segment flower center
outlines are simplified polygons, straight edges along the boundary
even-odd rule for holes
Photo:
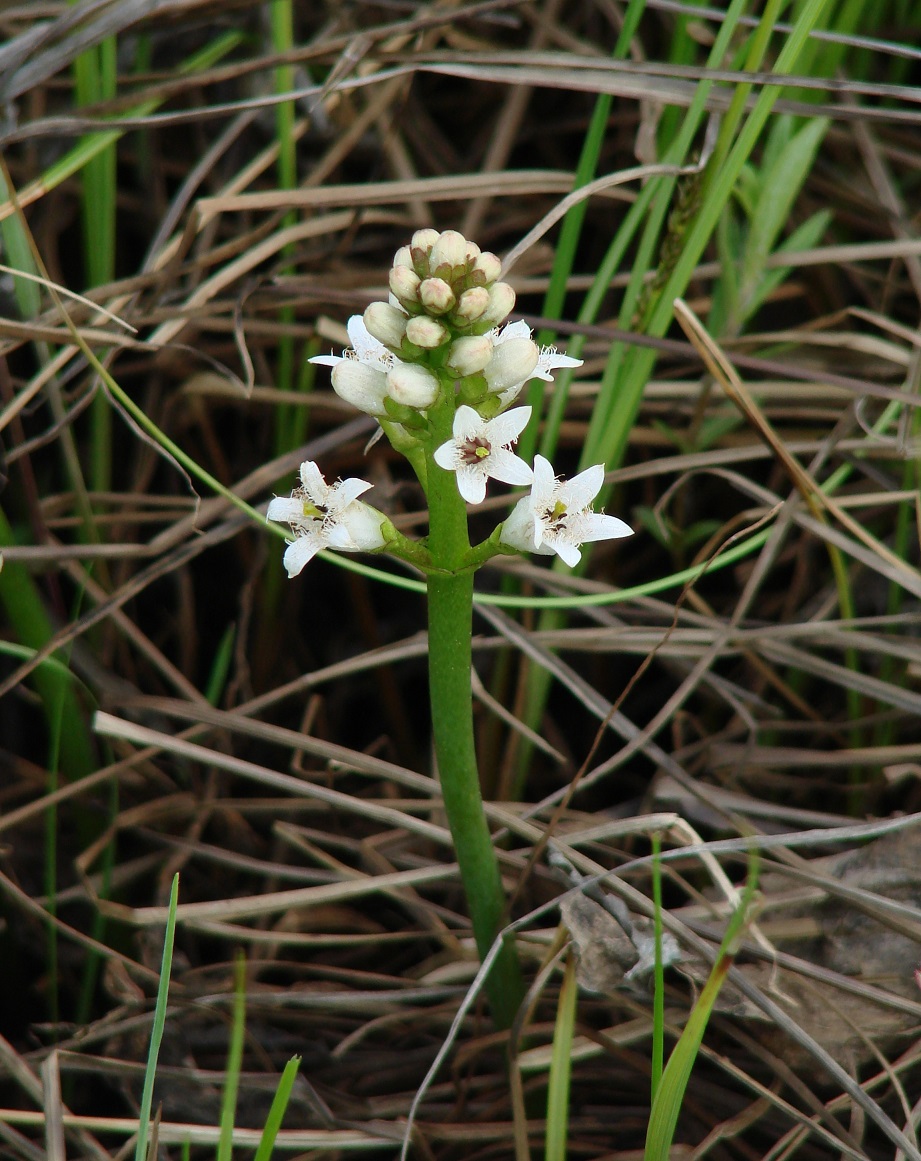
[[[558,534],[566,530],[569,520],[570,514],[565,504],[561,500],[556,500],[552,508],[549,507],[545,510],[544,517],[551,531]]]
[[[328,514],[328,508],[324,505],[320,505],[316,504],[306,496],[300,496],[303,515],[305,519],[318,521],[322,522]]]
[[[477,436],[464,441],[460,451],[461,462],[466,465],[476,465],[489,456],[492,450],[490,442],[483,437]]]

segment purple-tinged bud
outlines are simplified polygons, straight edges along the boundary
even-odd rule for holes
[[[493,342],[486,336],[466,336],[455,340],[448,353],[447,364],[448,368],[460,377],[464,377],[482,372],[489,364],[493,355]]]
[[[382,302],[375,302],[370,304],[363,314],[363,322],[371,336],[390,348],[399,349],[406,332],[407,319],[404,313],[392,305]]]
[[[385,413],[384,400],[388,387],[387,376],[384,372],[368,366],[353,358],[344,358],[332,369],[331,380],[334,391],[344,400],[363,412],[377,416]]]
[[[515,292],[509,284],[502,282],[497,282],[488,290],[489,304],[481,317],[481,321],[487,321],[497,325],[505,320],[514,307],[516,298]]]
[[[454,314],[460,320],[467,323],[472,323],[478,321],[489,306],[490,298],[489,293],[485,287],[473,287],[463,292],[458,299]]]
[[[422,348],[429,350],[433,350],[447,342],[450,337],[450,331],[442,322],[427,315],[421,315],[411,319],[406,325],[406,336],[409,341]]]
[[[505,391],[517,385],[523,384],[532,374],[538,363],[540,353],[537,344],[529,338],[512,338],[495,345],[492,358],[484,372],[490,392],[496,393]]]
[[[439,391],[439,381],[432,373],[422,366],[410,364],[401,364],[393,369],[387,376],[388,394],[396,403],[418,410],[426,410],[436,401]]]
[[[456,299],[451,287],[442,278],[429,278],[422,281],[419,288],[419,298],[428,313],[435,315],[445,314],[454,307]]]

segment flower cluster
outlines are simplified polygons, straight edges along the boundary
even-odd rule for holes
[[[598,464],[567,482],[557,479],[549,462],[537,455],[533,469],[511,450],[531,418],[531,407],[511,407],[530,378],[551,381],[555,370],[580,366],[582,361],[536,345],[524,320],[502,325],[515,304],[514,290],[500,279],[501,261],[455,231],[423,229],[396,253],[389,275],[389,302],[376,302],[347,323],[351,347],[341,355],[317,355],[311,362],[332,367],[332,387],[343,400],[377,419],[394,446],[408,455],[424,487],[431,471],[455,472],[458,493],[470,505],[483,502],[489,479],[530,488],[494,539],[496,552],[514,550],[558,555],[570,567],[579,562],[581,543],[630,535],[632,530],[620,519],[592,511],[591,505],[603,485],[604,468]],[[289,524],[296,537],[284,556],[289,576],[296,575],[322,546],[352,551],[388,551],[409,560],[408,543],[381,514],[357,499],[371,486],[362,480],[346,480],[327,486],[313,462],[301,466],[301,485],[289,499],[276,498],[269,506],[268,518]]]

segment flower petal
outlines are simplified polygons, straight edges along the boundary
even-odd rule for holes
[[[485,498],[487,479],[489,474],[484,465],[462,463],[457,467],[456,475],[458,491],[463,499],[469,504],[481,504]]]
[[[530,484],[533,478],[532,470],[523,459],[504,447],[495,447],[486,461],[488,476],[495,479],[508,484],[521,486]]]
[[[586,512],[579,524],[579,537],[581,542],[598,541],[608,539],[614,539],[632,535],[634,530],[624,521],[616,517],[602,513]]]
[[[604,480],[604,465],[594,465],[568,480],[560,483],[559,488],[559,498],[571,512],[587,508],[595,498],[603,486]]]
[[[437,465],[447,471],[457,471],[462,463],[459,450],[456,442],[453,438],[439,446],[433,453],[433,459]]]
[[[534,551],[534,520],[530,495],[521,498],[503,524],[499,537],[500,542],[524,552]]]
[[[370,482],[357,478],[349,478],[338,483],[331,490],[336,494],[332,499],[336,508],[344,508],[374,486]]]
[[[326,503],[329,490],[323,475],[315,461],[304,461],[300,466],[299,472],[301,483],[308,497],[313,503],[318,505]]]
[[[558,539],[552,542],[548,542],[557,555],[562,559],[567,566],[574,567],[579,563],[582,554],[576,545],[566,540]]]
[[[266,515],[266,519],[282,523],[293,524],[303,519],[303,502],[295,497],[288,497],[275,497],[269,503]]]
[[[289,544],[285,552],[283,560],[289,579],[298,575],[322,547],[322,541],[316,535],[301,535],[296,540]]]

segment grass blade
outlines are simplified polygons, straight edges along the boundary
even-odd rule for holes
[[[172,881],[160,976],[150,1043],[145,1071],[140,1110],[138,1134],[135,1149],[135,1161],[146,1161],[153,1093],[158,1057],[166,1019],[168,995],[176,922],[176,911],[178,904],[179,876],[177,872]]]

